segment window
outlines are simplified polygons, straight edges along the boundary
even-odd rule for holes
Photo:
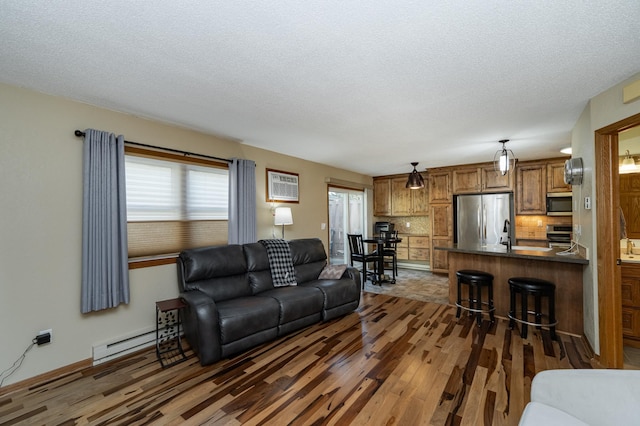
[[[183,249],[201,246],[227,243],[228,197],[228,164],[128,147],[125,156],[129,258],[135,258],[166,255],[174,255]]]

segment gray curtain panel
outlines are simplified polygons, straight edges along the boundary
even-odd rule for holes
[[[129,283],[127,241],[127,222],[124,150],[124,137],[96,130],[86,129],[83,152],[83,230],[81,312],[86,313],[115,307],[122,303],[129,303]]]
[[[255,162],[251,160],[246,160],[233,158],[229,168],[229,207],[228,230],[228,244],[239,244],[252,243],[257,241],[256,219],[256,195]]]

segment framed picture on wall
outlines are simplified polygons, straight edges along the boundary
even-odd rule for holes
[[[266,202],[278,202],[299,203],[299,175],[295,173],[291,173],[272,169],[266,169]]]

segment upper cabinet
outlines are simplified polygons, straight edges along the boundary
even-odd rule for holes
[[[373,183],[374,189],[374,208],[373,208],[375,216],[391,216],[391,179],[387,178],[380,178],[378,179],[374,179]]]
[[[428,189],[426,184],[425,188],[417,189],[410,189],[406,188],[407,176],[399,177],[382,177],[374,179],[374,216],[420,216],[429,214]]]
[[[516,191],[515,195],[516,207],[516,214],[521,215],[542,215],[546,214],[546,193],[571,192],[572,190],[571,185],[564,184],[564,159],[553,159],[551,160],[545,160],[520,163],[516,168]]]
[[[509,173],[503,176],[496,172],[493,165],[485,165],[481,166],[477,166],[457,168],[453,171],[453,194],[491,192],[506,192],[513,191],[513,175]]]
[[[515,196],[516,202],[516,215],[542,215],[546,214],[546,198],[547,182],[546,177],[547,171],[545,163],[529,163],[527,164],[519,164],[516,168],[516,192]]]
[[[558,161],[552,161],[547,164],[547,192],[551,193],[558,192],[571,192],[572,188],[570,184],[566,184],[564,181],[564,170],[565,160],[560,160]]]
[[[452,202],[451,171],[430,171],[428,180],[429,184],[429,203],[448,203]]]

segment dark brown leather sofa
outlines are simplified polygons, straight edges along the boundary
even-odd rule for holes
[[[360,303],[360,273],[354,268],[348,267],[340,279],[317,279],[327,262],[326,252],[320,239],[300,239],[288,241],[296,275],[297,286],[273,287],[267,251],[261,243],[205,247],[183,251],[178,258],[178,279],[182,298],[187,304],[183,317],[183,322],[186,339],[198,356],[203,366],[283,335],[321,321],[326,321],[354,311]]]

